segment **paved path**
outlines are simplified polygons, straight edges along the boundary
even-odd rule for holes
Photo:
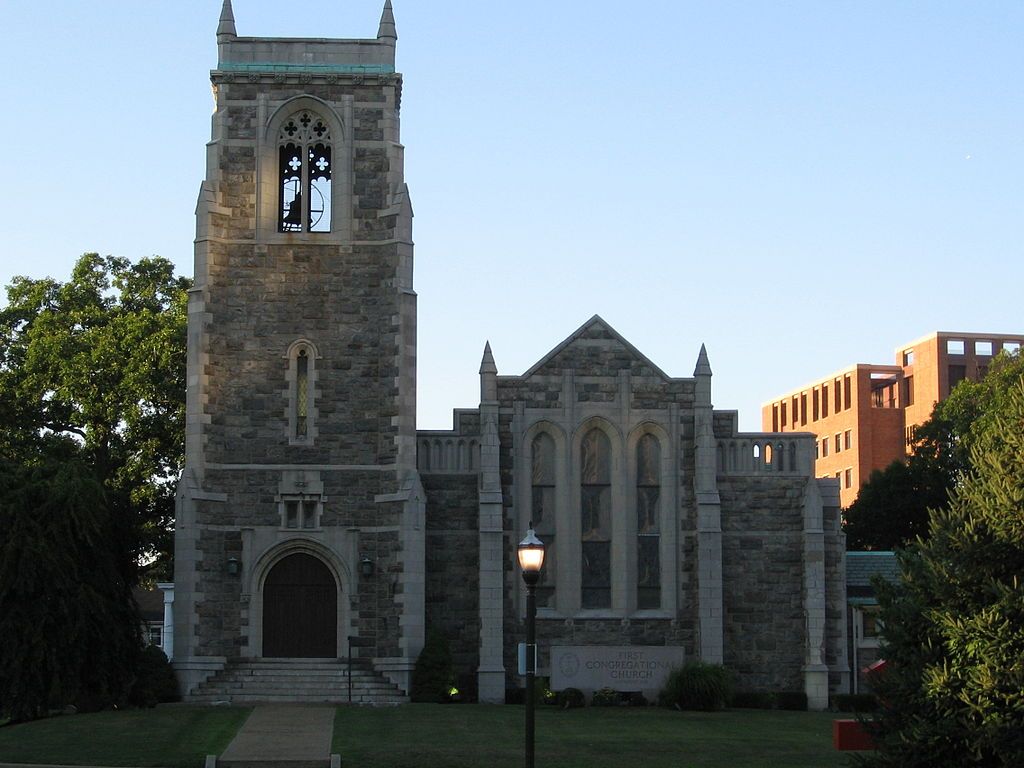
[[[218,760],[218,764],[240,767],[255,764],[287,766],[329,766],[335,709],[331,706],[287,705],[258,705],[253,711],[228,747]]]

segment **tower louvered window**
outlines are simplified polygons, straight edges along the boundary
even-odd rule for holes
[[[329,232],[331,228],[332,174],[332,157],[331,134],[327,123],[313,112],[302,111],[287,119],[281,127],[278,138],[279,182],[279,216],[278,229],[282,232]]]

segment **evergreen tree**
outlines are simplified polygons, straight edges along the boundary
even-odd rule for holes
[[[893,587],[879,586],[884,626],[882,654],[889,665],[875,685],[882,705],[876,725],[881,751],[866,763],[904,768],[1024,765],[1024,544],[1024,375],[1000,378],[1001,386],[992,386],[968,436],[970,468],[952,491],[949,507],[932,512],[929,538],[908,548],[901,556],[903,579]]]
[[[48,710],[72,704],[87,710],[123,702],[132,684],[135,664],[141,649],[140,622],[132,599],[130,578],[135,566],[115,545],[120,536],[116,519],[109,510],[103,489],[89,468],[76,459],[72,443],[61,461],[54,454],[30,467],[0,461],[0,709],[15,721],[44,717]]]

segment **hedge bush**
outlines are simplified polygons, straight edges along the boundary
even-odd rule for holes
[[[841,694],[834,696],[832,702],[833,708],[840,712],[864,713],[876,711],[879,707],[879,703],[875,694],[865,693],[860,694]]]
[[[437,631],[431,631],[428,636],[414,667],[410,696],[412,702],[421,703],[442,703],[449,701],[449,692],[455,683],[455,677],[451,652],[447,638]]]
[[[557,693],[559,706],[566,709],[575,708],[581,708],[585,706],[585,697],[581,690],[577,688],[569,687]]]
[[[660,706],[673,707],[684,710],[715,711],[724,709],[730,700],[732,692],[732,679],[729,671],[721,665],[709,664],[699,661],[690,661],[681,668],[672,670],[665,685],[659,694],[658,701]]]

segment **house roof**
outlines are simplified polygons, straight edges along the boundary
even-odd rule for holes
[[[863,602],[865,598],[874,598],[874,588],[871,581],[875,576],[879,576],[891,583],[895,583],[899,579],[900,571],[899,564],[894,551],[857,551],[846,553],[846,578],[848,599],[852,601]]]

